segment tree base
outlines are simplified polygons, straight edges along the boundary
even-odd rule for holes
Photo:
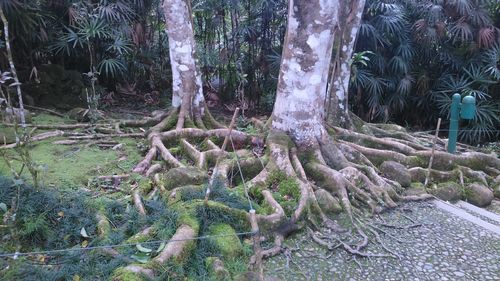
[[[368,210],[370,214],[376,214],[397,206],[397,202],[434,198],[429,194],[402,195],[410,182],[421,182],[427,178],[433,183],[455,180],[461,182],[462,186],[475,182],[491,186],[499,174],[500,160],[493,155],[469,151],[468,147],[460,145],[461,154],[453,155],[442,151],[444,142],[438,139],[433,166],[428,176],[427,166],[431,156],[432,138],[425,135],[408,134],[402,127],[371,124],[363,124],[357,132],[335,127],[329,128],[331,136],[325,136],[305,149],[298,148],[287,134],[262,127],[262,134],[253,136],[241,131],[224,128],[209,115],[194,122],[174,110],[167,114],[162,114],[140,121],[123,121],[115,127],[140,126],[157,122],[146,134],[151,146],[143,159],[132,171],[150,177],[151,183],[142,186],[132,194],[132,203],[142,216],[148,215],[142,203],[142,198],[162,197],[168,205],[178,211],[180,217],[177,230],[171,240],[159,254],[146,264],[133,264],[117,269],[113,280],[128,280],[133,276],[137,278],[157,276],[158,270],[170,262],[182,263],[189,257],[190,253],[198,244],[197,237],[204,234],[202,229],[206,226],[206,217],[199,217],[200,209],[205,214],[213,212],[227,216],[237,223],[242,237],[250,237],[250,209],[257,209],[256,220],[262,237],[274,238],[274,246],[254,253],[250,260],[251,269],[259,268],[262,259],[281,253],[284,249],[282,243],[291,233],[306,227],[315,242],[329,249],[339,247],[359,258],[374,256],[364,251],[370,236],[385,249],[379,237],[381,229],[363,222],[361,214]],[[339,239],[334,244],[317,231],[320,225],[325,226],[335,232],[351,231],[360,239],[356,246]],[[348,215],[350,227],[344,229],[331,219],[331,204],[337,204]],[[261,141],[265,136],[267,149],[265,155],[259,155]],[[229,193],[240,194],[238,203],[227,201]],[[137,235],[140,242],[149,237],[150,233],[146,229]],[[387,161],[397,162],[400,170],[385,168]],[[398,258],[397,254],[388,250],[384,257]],[[101,223],[98,228],[105,228],[106,223]],[[320,201],[315,195],[323,196]]]

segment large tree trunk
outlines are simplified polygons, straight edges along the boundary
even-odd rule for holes
[[[281,253],[282,243],[289,234],[303,226],[304,219],[339,231],[338,225],[326,215],[333,210],[323,201],[338,202],[348,215],[353,231],[348,243],[337,237],[335,243],[326,243],[313,233],[312,238],[319,244],[330,248],[337,244],[353,255],[364,257],[393,256],[392,252],[387,249],[388,255],[373,254],[365,251],[369,241],[366,230],[378,237],[378,229],[369,228],[351,207],[351,201],[355,201],[357,207],[366,206],[374,213],[397,206],[396,200],[417,200],[431,198],[428,194],[400,194],[396,192],[409,185],[414,175],[420,177],[432,153],[427,148],[432,145],[430,139],[413,137],[398,126],[394,126],[391,133],[372,124],[365,124],[368,132],[375,132],[385,139],[332,126],[336,134],[335,141],[329,136],[325,127],[326,104],[325,98],[335,30],[339,19],[339,0],[290,0],[287,31],[274,111],[271,120],[271,131],[266,135],[267,157],[260,157],[258,150],[249,151],[238,147],[260,148],[252,136],[232,127],[207,130],[198,116],[202,116],[204,106],[199,73],[196,64],[193,32],[187,0],[165,0],[164,7],[167,23],[174,80],[174,107],[180,108],[176,127],[172,121],[177,118],[176,111],[148,131],[151,148],[143,160],[133,170],[151,178],[152,186],[139,189],[152,191],[147,195],[150,199],[160,193],[167,204],[179,213],[178,229],[163,251],[149,263],[144,265],[132,264],[116,270],[112,280],[130,280],[129,276],[145,275],[153,278],[162,272],[167,261],[172,258],[182,262],[190,256],[190,252],[197,244],[196,237],[206,235],[200,225],[209,223],[205,216],[197,213],[198,208],[215,211],[238,220],[246,220],[252,216],[252,226],[258,223],[260,233],[274,236],[275,247],[257,250],[250,263],[261,273],[261,259]],[[435,162],[445,169],[455,168],[462,174],[489,184],[499,173],[500,160],[491,155],[477,153],[457,156],[441,152],[434,152]],[[261,206],[269,206],[272,211],[254,216],[241,209],[235,209],[222,202],[213,202],[212,183],[208,175],[220,178],[221,188],[230,186],[231,167],[237,167],[241,174],[253,171],[258,174],[242,185],[250,210],[254,201]],[[353,21],[347,16],[347,31],[343,31],[339,42],[344,42],[344,36],[350,36],[341,47],[339,70],[333,72],[334,82],[346,88],[349,82],[348,61],[352,54],[355,32],[359,27],[359,21]],[[388,178],[378,173],[387,159],[406,165],[396,166],[404,176]],[[193,188],[205,192],[204,200],[182,198],[182,192],[192,193]],[[141,213],[146,213],[138,190],[134,197],[134,204]],[[285,210],[282,205],[285,195],[275,198],[275,188],[282,194],[290,192]],[[433,174],[439,174],[448,180],[455,174],[434,169]],[[184,118],[194,118],[198,124],[184,128]],[[474,171],[466,166],[479,166],[484,165],[481,171]],[[150,165],[157,156],[165,161]],[[336,89],[335,96],[340,97],[344,90]],[[411,174],[404,166],[416,166]],[[354,247],[350,245],[353,240],[361,241]],[[351,8],[349,15],[359,15]],[[226,153],[226,146],[235,153]],[[334,113],[341,106],[333,107]],[[358,0],[357,6],[365,2]]]
[[[196,47],[194,36],[192,21],[190,4],[188,0],[165,0],[163,4],[163,9],[166,21],[166,30],[169,41],[169,47],[170,61],[172,69],[173,83],[172,107],[180,108],[178,126],[183,127],[184,119],[190,118],[193,120],[200,120],[204,113],[204,99],[203,95],[201,73],[198,66],[195,51]]]
[[[365,0],[341,0],[338,12],[339,16],[339,28],[335,34],[334,46],[336,47],[336,55],[333,64],[333,69],[328,90],[327,98],[329,98],[327,120],[332,125],[350,129],[353,126],[349,116],[348,101],[349,85],[351,73],[351,67],[350,62],[355,48],[355,44],[360,25],[365,4]]]
[[[325,1],[321,0],[303,1],[290,0],[289,6],[287,32],[284,45],[276,99],[272,119],[272,128],[283,131],[290,135],[295,142],[302,144],[310,145],[326,133],[323,124],[325,109],[324,104],[330,60],[332,52],[334,28],[337,22],[338,1]]]

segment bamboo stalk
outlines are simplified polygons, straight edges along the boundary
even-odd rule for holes
[[[0,17],[3,24],[4,30],[4,35],[7,53],[7,57],[8,59],[11,72],[14,83],[9,86],[16,86],[16,89],[18,97],[20,113],[21,125],[22,128],[25,129],[26,125],[24,106],[21,89],[21,84],[19,81],[14,63],[13,58],[10,42],[9,35],[9,24],[7,19],[1,6],[0,9]]]

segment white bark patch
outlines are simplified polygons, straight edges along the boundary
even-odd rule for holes
[[[322,77],[318,75],[312,75],[310,81],[311,84],[315,85],[321,83]]]
[[[189,67],[185,65],[179,65],[179,70],[185,72],[183,71],[188,71],[189,69]]]
[[[312,49],[316,49],[320,43],[319,35],[317,34],[312,34],[308,37],[307,42],[307,43],[311,48]]]
[[[330,16],[335,10],[337,10],[336,3],[337,5],[338,1],[328,0],[319,0],[320,8],[320,15],[324,17]]]
[[[177,47],[176,46],[175,51],[181,54],[190,54],[192,51],[192,47],[188,44],[183,44],[183,42],[178,42],[176,43]]]
[[[293,12],[292,14],[288,20],[288,22],[289,26],[290,26],[296,29],[297,28],[299,24],[295,17],[294,18]]]
[[[345,97],[344,92],[344,91],[339,89],[339,90],[336,91],[336,95],[339,101],[343,101]]]
[[[357,35],[358,31],[358,28],[357,27],[353,27],[351,33],[351,40],[352,44],[350,45],[354,45],[354,43],[356,40]]]
[[[180,107],[182,102],[182,98],[179,95],[173,94],[172,99],[172,106],[176,108]]]

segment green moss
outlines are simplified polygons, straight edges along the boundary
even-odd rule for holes
[[[241,242],[236,234],[235,230],[231,226],[227,224],[222,223],[220,224],[212,225],[209,229],[209,235],[216,236],[209,239],[218,247],[218,248],[223,256],[229,258],[235,258],[243,253],[243,248]]]
[[[355,131],[358,132],[363,132],[368,131],[370,136],[371,134],[372,136],[371,128],[370,130],[368,126],[364,126],[367,124],[364,121],[355,114],[354,114],[350,111],[349,110],[349,115],[353,126]]]
[[[9,127],[0,125],[0,142],[1,144],[8,143],[6,144],[13,143],[16,141],[15,135],[15,131],[13,127]]]
[[[89,147],[82,145],[66,146],[52,144],[58,138],[54,138],[35,143],[31,148],[31,154],[38,167],[42,184],[50,186],[60,186],[69,187],[86,186],[89,181],[100,175],[106,175],[121,174],[130,170],[136,164],[140,161],[141,157],[135,147],[135,140],[131,139],[120,139],[119,142],[125,144],[122,151],[118,151],[109,149],[105,150],[93,146]],[[10,150],[5,153],[6,159],[11,160],[12,166],[18,171],[20,170],[22,163],[16,160],[17,156],[15,151]],[[0,173],[6,175],[10,174],[10,171],[4,160],[0,158]],[[28,179],[27,169],[24,169],[24,176]],[[127,157],[125,160],[117,161],[125,155]]]
[[[190,208],[184,208],[181,210],[179,210],[179,215],[180,213],[177,223],[178,221],[178,226],[183,225],[187,225],[197,232],[199,231],[199,223],[197,219],[194,214],[194,209]]]
[[[241,274],[247,271],[248,265],[248,257],[250,257],[254,250],[250,249],[251,254],[245,254],[244,257],[241,257],[233,259],[226,259],[225,262],[225,268],[229,271],[232,276],[236,276]],[[233,280],[235,279],[230,279]]]
[[[150,230],[148,234],[143,233],[142,231],[132,236],[125,241],[125,244],[128,244],[139,243],[147,241],[153,237],[157,231],[155,226],[153,226],[151,230]]]
[[[153,185],[152,181],[148,178],[144,177],[141,177],[137,179],[137,183],[140,193],[145,194],[149,193],[151,190]]]
[[[410,184],[410,188],[424,189],[425,188],[423,184],[419,182],[413,182]]]
[[[500,198],[500,184],[497,184],[493,189],[494,195],[496,198]]]
[[[222,139],[219,138],[215,136],[211,136],[206,139],[210,140],[215,144],[221,146],[222,144]]]
[[[178,118],[178,111],[175,111],[175,112],[169,115],[168,118],[163,120],[161,124],[158,124],[162,127],[159,129],[167,130],[174,127],[176,125]]]
[[[443,200],[448,201],[455,201],[460,199],[463,192],[463,188],[457,183],[455,182],[450,181],[441,183],[438,184],[433,186],[433,188],[429,189],[429,193],[430,193]]]
[[[290,137],[285,133],[280,131],[273,130],[268,134],[267,141],[274,144],[276,144],[281,145],[286,147],[290,147],[293,146],[293,143]]]
[[[70,119],[65,117],[61,117],[50,114],[42,113],[38,113],[32,117],[32,122],[37,125],[46,125],[61,124],[65,124],[74,123],[74,121]]]
[[[181,167],[179,168],[170,169],[165,175],[164,180],[164,185],[166,189],[171,189],[182,186],[191,185],[200,185],[206,182],[208,176],[204,172],[197,168],[193,167]]]
[[[147,278],[140,274],[136,273],[133,272],[124,268],[118,268],[114,273],[110,280],[115,281],[146,281],[150,279],[148,278]]]
[[[170,147],[169,150],[173,155],[179,155],[183,153],[183,149],[179,146],[173,146],[175,147]]]
[[[472,197],[473,197],[473,193],[471,189],[470,188],[466,188],[461,186],[460,189],[461,199],[468,199]]]
[[[429,161],[430,160],[426,157],[410,156],[411,161],[410,166],[420,167],[424,167],[424,168],[428,166]]]
[[[291,215],[295,209],[298,203],[300,196],[300,191],[299,186],[297,182],[293,177],[289,177],[284,173],[278,170],[277,170],[270,173],[267,182],[267,188],[273,191],[273,196],[278,203],[282,206],[287,216]]]
[[[220,269],[216,271],[215,268],[218,266],[223,266],[222,262],[219,258],[215,257],[207,257],[205,260],[205,265],[211,277],[216,279],[217,280],[231,280],[229,272],[224,268],[220,268]]]
[[[423,184],[419,182],[413,182],[409,185],[411,186],[407,188],[403,191],[403,195],[405,195],[409,196],[425,194],[426,192],[425,188]]]
[[[375,124],[375,126],[383,130],[390,131],[405,133],[408,131],[403,127],[396,124],[380,123],[377,124]]]
[[[192,120],[191,118],[185,118],[184,127],[185,128],[196,128],[196,126]]]
[[[300,198],[300,193],[299,186],[297,182],[294,178],[290,177],[286,179],[281,181],[278,186],[279,190],[279,193],[283,196],[289,196],[296,199]]]

